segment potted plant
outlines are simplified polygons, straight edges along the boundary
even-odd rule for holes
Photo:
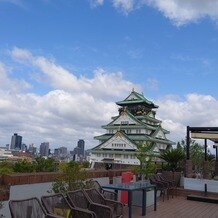
[[[165,173],[167,177],[172,177],[169,179],[171,179],[175,180],[177,185],[179,184],[181,176],[181,172],[183,168],[183,163],[185,159],[185,155],[183,151],[179,148],[175,148],[177,149],[172,149],[164,151],[159,157],[167,163],[165,167],[163,168],[165,168],[167,172]],[[180,173],[177,173],[178,172]]]

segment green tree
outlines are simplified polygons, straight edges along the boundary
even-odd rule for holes
[[[137,144],[137,148],[136,157],[139,159],[140,163],[140,167],[135,169],[136,173],[137,173],[141,175],[141,179],[143,174],[147,180],[152,174],[153,174],[156,168],[156,167],[153,161],[153,158],[157,156],[157,152],[156,154],[153,150],[154,144],[155,143],[148,141],[140,143]]]
[[[172,149],[164,151],[160,156],[160,158],[166,161],[167,163],[166,169],[169,170],[175,171],[182,170],[182,164],[185,159],[185,155],[183,151],[179,148],[174,148],[176,149]]]
[[[19,160],[19,161],[15,163],[14,168],[13,166],[14,172],[28,173],[33,172],[34,172],[35,169],[33,164],[30,162],[26,160]]]
[[[89,168],[90,164],[90,162],[88,161],[84,161],[83,163],[82,161],[82,166],[85,168]]]
[[[13,163],[9,162],[5,160],[3,161],[1,161],[0,164],[0,175],[9,174],[13,172],[14,171],[13,168]]]
[[[34,162],[36,172],[52,172],[57,171],[58,167],[57,168],[58,163],[56,163],[54,159],[50,158],[46,159],[42,157],[37,157],[35,160],[35,164]]]
[[[65,163],[60,165],[61,174],[52,185],[52,189],[55,193],[60,192],[64,193],[70,190],[74,190],[79,188],[83,188],[83,181],[84,181],[88,178],[88,174],[87,173],[82,167],[82,165],[77,162],[71,161],[69,163]]]
[[[192,161],[192,163],[194,167],[195,171],[199,172],[200,171],[203,169],[204,155],[204,147],[198,143],[194,142],[192,142],[190,146],[190,157]]]

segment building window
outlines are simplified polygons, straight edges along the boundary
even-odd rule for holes
[[[121,121],[121,125],[129,125],[129,121]]]
[[[115,154],[115,158],[121,158],[121,154]]]
[[[136,129],[136,134],[140,134],[141,133],[141,129]]]
[[[113,130],[109,130],[109,134],[113,134]]]
[[[107,154],[103,154],[103,157],[107,157]]]
[[[124,158],[127,159],[128,159],[128,155],[125,155],[124,153]]]
[[[101,157],[101,154],[97,153],[97,157]]]
[[[135,159],[135,155],[130,155],[130,159]]]
[[[131,130],[127,129],[129,130],[126,130],[126,133],[129,134],[131,133]]]
[[[126,144],[122,143],[112,143],[111,146],[113,147],[117,147],[121,148],[126,147]]]
[[[109,157],[112,158],[113,158],[113,154],[109,154]]]

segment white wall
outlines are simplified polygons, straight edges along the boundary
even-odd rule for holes
[[[185,178],[184,179],[184,189],[187,189],[200,191],[204,191],[205,184],[207,184],[207,191],[209,192],[213,192],[218,193],[218,181],[213,180],[201,179]]]

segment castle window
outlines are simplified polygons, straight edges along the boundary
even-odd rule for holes
[[[129,134],[131,133],[131,130],[127,129],[129,130],[126,130],[126,133]]]
[[[126,147],[126,144],[120,143],[112,143],[112,147],[120,147],[118,148]]]
[[[135,156],[134,155],[130,155],[130,159],[135,159]]]
[[[115,158],[120,158],[121,156],[121,154],[115,154]]]
[[[121,121],[121,125],[129,125],[129,121]]]
[[[136,134],[140,134],[141,133],[141,129],[136,129]]]

